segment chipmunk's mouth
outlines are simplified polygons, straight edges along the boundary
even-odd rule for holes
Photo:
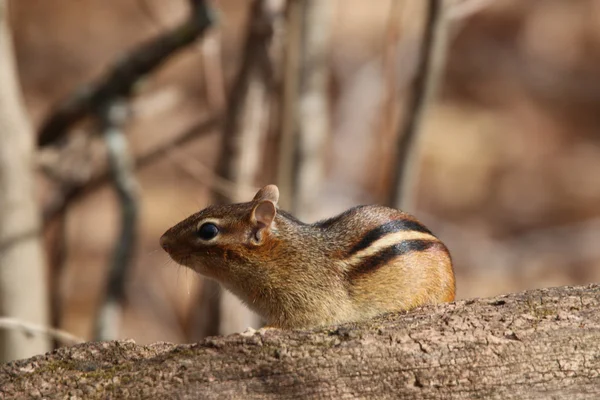
[[[174,250],[173,244],[171,239],[166,233],[161,236],[159,241],[160,245],[163,249],[167,253],[172,256],[172,254]]]
[[[167,252],[170,258],[178,264],[186,267],[194,269],[191,265],[191,256],[188,254],[181,253],[177,252]]]

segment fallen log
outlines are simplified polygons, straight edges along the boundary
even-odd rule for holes
[[[60,349],[48,354],[9,363],[0,367],[0,398],[26,397],[41,398],[173,398],[190,399],[235,398],[252,399],[275,398],[335,398],[458,399],[471,398],[494,399],[600,399],[600,284],[543,289],[485,299],[465,300],[449,304],[423,307],[406,313],[392,314],[362,323],[304,331],[285,331],[270,329],[221,337],[210,337],[196,344],[182,345],[162,343],[138,347],[133,341],[93,342]]]

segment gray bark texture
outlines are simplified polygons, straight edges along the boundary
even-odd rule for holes
[[[468,300],[443,305],[423,307],[406,313],[392,314],[362,323],[307,331],[282,331],[274,329],[207,339],[193,345],[177,345],[162,343],[140,347],[131,341],[88,343],[58,350],[49,354],[7,364],[0,368],[0,398],[5,399],[22,396],[37,398],[169,398],[192,399],[238,398],[249,399],[280,398],[323,398],[346,399],[360,398],[433,399],[600,399],[600,284],[584,286],[544,289],[486,299]]]
[[[15,318],[26,323],[32,323],[45,326],[49,321],[48,314],[47,275],[40,236],[40,214],[34,195],[33,144],[33,132],[29,123],[19,86],[10,31],[7,5],[5,0],[0,0],[0,316]],[[31,356],[50,350],[50,341],[43,335],[30,336],[19,330],[0,330],[0,362]]]

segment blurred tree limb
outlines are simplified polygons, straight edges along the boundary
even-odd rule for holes
[[[239,202],[246,201],[251,194],[247,193],[247,188],[254,186],[260,174],[265,139],[271,110],[269,100],[273,87],[273,68],[270,51],[274,31],[273,24],[278,15],[275,4],[266,0],[254,0],[251,4],[248,19],[240,66],[228,95],[221,138],[220,154],[217,166],[217,176],[233,184],[231,193],[224,197],[222,191],[215,191],[215,203]],[[257,315],[251,311],[232,293],[222,290],[217,282],[204,279],[199,308],[192,309],[191,322],[192,329],[191,336],[194,340],[205,336],[217,334],[226,334],[243,331],[250,326],[258,327],[261,323]]]
[[[279,142],[276,179],[280,194],[279,202],[280,208],[289,210],[293,209],[293,202],[295,195],[294,176],[297,141],[297,101],[299,85],[303,13],[303,0],[288,0],[286,10],[286,36],[283,77],[281,116],[281,126],[279,134]]]
[[[176,28],[141,45],[118,60],[98,82],[83,87],[71,97],[58,106],[57,110],[50,116],[40,130],[39,143],[41,147],[57,142],[67,135],[70,127],[89,114],[100,123],[108,151],[111,176],[117,190],[122,215],[120,236],[117,241],[102,303],[97,316],[94,332],[95,338],[101,340],[113,339],[117,337],[125,293],[125,283],[130,267],[134,244],[138,213],[137,198],[137,184],[134,174],[134,166],[123,130],[123,126],[127,118],[127,102],[139,81],[161,64],[171,55],[191,43],[211,26],[213,16],[207,0],[190,0],[191,10],[190,17]],[[64,210],[68,199],[77,194],[82,187],[70,183],[67,190],[57,196],[54,210]]]
[[[111,174],[118,194],[121,213],[120,233],[115,247],[107,281],[105,285],[104,299],[97,316],[94,336],[94,340],[110,340],[118,337],[123,305],[125,298],[125,284],[130,267],[136,239],[136,231],[139,209],[137,192],[138,186],[127,140],[123,129],[127,116],[128,111],[126,102],[120,99],[116,99],[106,107],[98,117],[100,121],[108,151]]]
[[[329,56],[331,49],[332,26],[334,11],[333,2],[318,0],[302,0],[302,23],[300,47],[299,85],[297,97],[294,101],[298,137],[297,144],[297,160],[294,170],[294,197],[292,212],[300,219],[313,219],[321,203],[321,191],[325,176],[325,163],[327,138],[330,131],[330,106],[329,102],[330,76]]]
[[[400,208],[408,212],[414,212],[414,199],[417,189],[416,180],[418,179],[420,150],[419,143],[426,114],[432,101],[444,68],[448,34],[448,23],[445,4],[445,0],[427,0],[427,15],[423,30],[422,44],[417,65],[417,71],[408,101],[405,115],[397,141],[396,152],[396,166],[392,174],[392,181],[389,205],[396,208]]]
[[[39,132],[38,143],[41,148],[55,143],[66,135],[68,130],[88,114],[95,110],[99,110],[110,100],[116,98],[126,98],[130,96],[138,82],[168,59],[175,52],[184,48],[203,34],[213,23],[215,17],[212,10],[204,0],[189,0],[192,8],[189,19],[179,26],[144,43],[115,62],[105,75],[96,82],[85,85],[76,91],[73,95],[62,102],[50,115],[43,124]]]
[[[269,52],[269,48],[273,34],[272,20],[277,14],[269,9],[269,2],[265,0],[254,0],[252,3],[240,67],[227,98],[227,107],[226,114],[223,120],[223,131],[220,155],[217,170],[219,176],[246,187],[253,186],[260,165],[261,155],[261,143],[264,139],[269,113],[268,95],[272,92],[273,84],[273,67]],[[218,203],[247,201],[247,194],[241,191],[230,198],[216,197]]]
[[[391,183],[388,204],[393,207],[402,209],[408,212],[414,212],[421,154],[420,144],[425,117],[430,107],[443,75],[449,38],[453,34],[451,23],[464,19],[481,11],[491,4],[494,0],[427,0],[427,14],[423,29],[420,53],[418,57],[415,76],[405,110],[404,119],[399,129],[397,139],[395,164],[391,174]],[[399,86],[397,82],[392,82],[395,87]]]
[[[101,111],[111,99],[126,97],[130,95],[136,83],[147,74],[160,65],[173,53],[191,43],[205,32],[214,23],[214,15],[205,0],[190,0],[192,11],[190,18],[178,27],[141,45],[112,66],[103,78],[96,82],[85,86],[57,107],[42,126],[38,139],[40,146],[48,145],[67,135],[67,130],[88,114]],[[99,187],[110,178],[110,174],[106,172],[92,177],[86,182],[64,184],[44,208],[44,219],[46,223],[62,213],[70,203],[82,195],[90,192]],[[136,167],[146,165],[167,152],[170,146],[185,143],[197,135],[217,125],[218,116],[202,123],[175,139],[165,148],[160,148],[136,158],[134,162]]]

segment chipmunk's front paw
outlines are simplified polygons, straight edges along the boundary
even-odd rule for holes
[[[251,327],[248,327],[245,331],[240,334],[245,337],[250,337],[256,334],[261,335],[262,335],[268,331],[278,330],[278,328],[270,326],[264,326],[257,330]]]

